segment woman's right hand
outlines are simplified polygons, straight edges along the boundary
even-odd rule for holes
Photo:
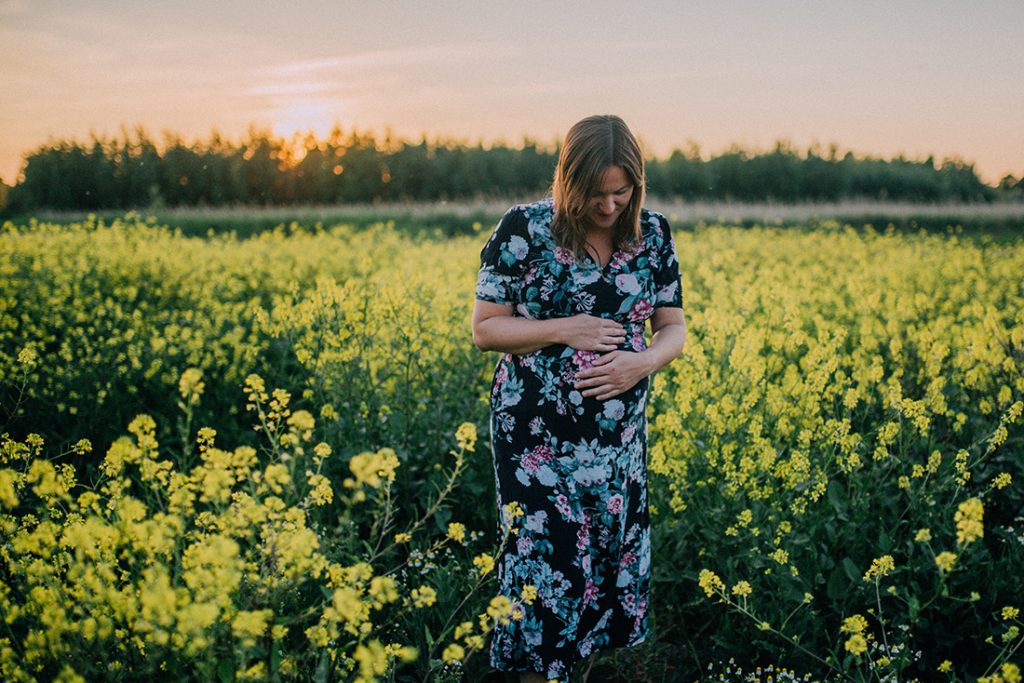
[[[559,319],[562,343],[575,349],[596,352],[608,352],[616,349],[625,342],[626,334],[624,326],[614,320],[585,314],[578,314],[573,316]]]
[[[625,327],[614,320],[585,314],[539,320],[515,316],[512,306],[476,299],[473,311],[473,339],[478,348],[485,351],[498,351],[523,355],[553,344],[563,344],[578,350],[597,352],[607,352],[619,348],[625,341]]]

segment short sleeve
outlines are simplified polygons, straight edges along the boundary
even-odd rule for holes
[[[655,300],[653,304],[653,308],[666,307],[673,307],[682,308],[681,281],[680,277],[678,256],[668,221],[660,214],[652,214],[652,221],[654,225],[655,249],[657,265],[651,270],[655,286]]]
[[[523,212],[514,207],[505,213],[490,238],[481,251],[481,265],[478,275],[476,290],[476,298],[482,300],[505,305],[515,305],[518,300],[518,292],[522,276],[526,269],[530,244],[527,218]]]

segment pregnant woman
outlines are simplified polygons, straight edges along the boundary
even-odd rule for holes
[[[666,218],[642,207],[645,191],[644,161],[636,140],[620,117],[605,115],[585,118],[570,129],[561,148],[550,198],[509,208],[482,250],[473,317],[473,338],[479,349],[503,352],[494,373],[490,397],[492,442],[499,516],[514,528],[498,564],[499,591],[515,604],[515,619],[495,627],[490,652],[491,665],[500,670],[521,672],[520,681],[568,681],[575,663],[605,649],[638,645],[647,635],[650,604],[650,537],[646,477],[648,377],[680,355],[686,337],[677,254]],[[515,502],[522,514],[509,515],[504,506]],[[653,330],[649,346],[644,336],[648,320]]]

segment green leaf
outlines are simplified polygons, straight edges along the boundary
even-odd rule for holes
[[[879,532],[877,548],[881,554],[885,554],[891,552],[893,543],[891,537],[883,530]]]
[[[920,611],[920,601],[914,594],[910,594],[907,599],[909,617],[912,622],[916,622]]]
[[[845,597],[848,587],[848,582],[843,571],[838,567],[830,573],[827,583],[826,592],[829,598],[834,601],[840,601]]]
[[[842,512],[845,502],[843,492],[841,486],[834,480],[829,482],[827,490],[827,497],[836,512]]]
[[[217,676],[219,680],[226,683],[234,680],[234,665],[232,661],[226,659],[220,661],[217,667]]]
[[[844,557],[842,564],[847,576],[850,580],[855,582],[861,579],[862,575],[855,563],[848,557]]]
[[[425,624],[424,627],[424,632],[425,640],[427,644],[427,650],[432,649],[435,642],[429,630]]]
[[[331,665],[330,659],[328,654],[325,650],[321,654],[313,679],[315,683],[327,683],[329,677]]]

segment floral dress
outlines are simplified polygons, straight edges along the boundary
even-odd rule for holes
[[[492,441],[500,530],[511,529],[497,566],[500,593],[513,601],[513,620],[495,627],[490,649],[490,664],[499,670],[532,671],[566,682],[575,662],[596,650],[639,644],[648,634],[651,550],[646,479],[646,416],[647,378],[609,401],[583,396],[573,385],[575,375],[602,354],[556,344],[525,354],[504,353],[495,369],[490,395]],[[626,328],[626,339],[620,349],[637,352],[646,349],[645,322],[659,306],[682,307],[678,262],[668,223],[660,213],[641,211],[642,240],[615,254],[604,268],[592,260],[579,261],[571,252],[556,245],[551,234],[553,202],[549,199],[513,207],[504,215],[482,251],[475,298],[513,307],[515,316],[539,320],[585,313],[617,320]]]

